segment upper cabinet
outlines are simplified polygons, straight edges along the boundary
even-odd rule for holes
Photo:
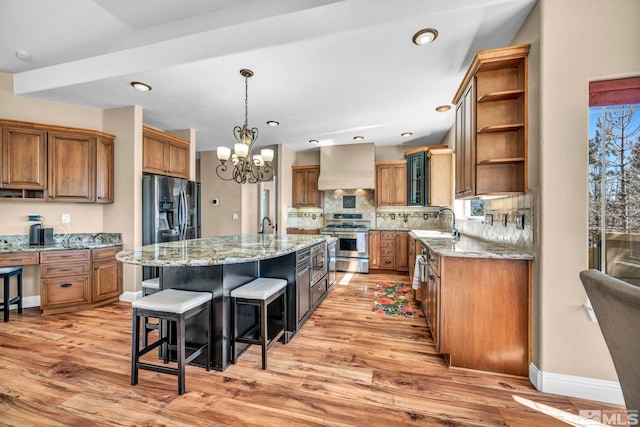
[[[452,178],[452,150],[445,146],[427,146],[405,152],[405,156],[407,160],[407,205],[412,206],[451,206],[453,197]]]
[[[96,131],[50,125],[4,120],[0,120],[0,183],[0,196],[4,200],[16,199],[57,201],[66,202],[112,203],[114,199],[114,136]]]
[[[505,195],[526,193],[528,173],[527,157],[528,147],[528,116],[527,112],[528,98],[528,54],[530,45],[520,45],[477,52],[453,100],[456,105],[456,181],[455,188],[456,198],[462,198],[486,195]]]
[[[189,157],[190,151],[188,142],[179,138],[161,131],[145,126],[143,128],[143,171],[153,173],[167,175],[185,179],[189,179]]]
[[[376,162],[375,166],[375,197],[377,206],[407,206],[407,161],[399,161]]]
[[[0,188],[7,189],[19,189],[44,190],[47,186],[47,132],[41,129],[15,124],[4,124],[0,122],[1,131],[0,136]]]
[[[293,207],[322,207],[323,199],[323,193],[318,190],[318,179],[320,171],[320,166],[292,166],[292,189]]]

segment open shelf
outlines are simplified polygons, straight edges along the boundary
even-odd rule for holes
[[[524,89],[517,89],[515,90],[510,90],[502,91],[498,92],[488,93],[478,98],[477,102],[480,103],[517,99],[524,94]]]
[[[506,164],[524,162],[526,158],[522,157],[519,157],[515,158],[507,158],[493,159],[489,159],[482,161],[478,162],[478,165],[502,164]]]
[[[525,127],[525,123],[513,123],[515,124],[496,125],[488,126],[478,129],[478,134],[494,133],[499,132],[511,132],[516,131]]]

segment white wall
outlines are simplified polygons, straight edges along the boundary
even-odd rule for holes
[[[534,44],[534,72],[539,72],[539,87],[533,87],[530,105],[539,104],[539,111],[530,108],[531,128],[529,144],[538,146],[540,160],[530,159],[532,165],[539,164],[539,170],[532,173],[534,183],[539,182],[537,204],[539,223],[538,228],[534,283],[538,296],[534,310],[538,312],[538,323],[536,327],[534,362],[543,372],[580,377],[617,381],[615,371],[598,326],[590,321],[582,306],[587,301],[578,273],[587,268],[588,100],[590,81],[640,75],[640,60],[637,44],[640,39],[640,3],[636,0],[540,0],[539,6],[535,9],[515,41],[519,43],[530,42]],[[539,13],[539,31],[531,30],[538,18]]]

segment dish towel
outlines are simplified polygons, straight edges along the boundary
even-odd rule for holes
[[[424,262],[426,262],[425,257],[421,255],[416,256],[414,272],[412,284],[412,289],[417,290],[420,286],[420,281],[424,281],[425,274],[424,273],[425,266]]]

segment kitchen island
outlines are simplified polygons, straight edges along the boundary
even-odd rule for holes
[[[211,292],[213,296],[213,314],[211,318],[211,330],[213,346],[211,354],[211,368],[223,371],[230,364],[231,341],[231,306],[230,291],[259,277],[273,277],[287,280],[287,320],[285,342],[292,338],[313,310],[325,296],[330,285],[327,278],[327,246],[328,236],[318,235],[291,235],[243,234],[154,244],[132,249],[127,249],[117,254],[117,258],[120,262],[144,266],[158,267],[161,289],[177,288],[176,289]],[[202,316],[187,325],[187,342],[203,343]],[[252,321],[252,313],[241,313],[242,322],[248,323]],[[193,362],[199,365],[207,363],[202,357]],[[274,304],[274,311],[281,309]],[[314,251],[317,255],[312,257]]]

